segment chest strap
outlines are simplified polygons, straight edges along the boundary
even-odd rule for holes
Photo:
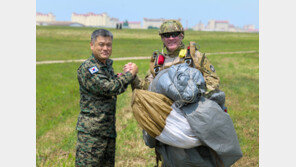
[[[165,60],[164,54],[163,56],[159,51],[154,51],[151,57],[150,64],[150,71],[154,77],[163,69],[163,64]]]
[[[194,67],[200,70],[202,62],[204,55],[202,55],[199,51],[197,55],[195,55],[195,54],[198,49],[197,50],[196,43],[194,42],[190,42],[190,45],[186,48],[188,49],[181,49],[179,53],[180,62],[179,62],[175,64],[185,63],[189,64],[190,67]],[[164,62],[164,55],[163,55],[158,51],[154,51],[151,57],[150,62],[150,71],[154,77],[162,70],[165,68],[163,66]]]

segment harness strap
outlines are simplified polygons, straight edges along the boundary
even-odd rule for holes
[[[154,167],[158,167],[159,163],[159,161],[161,161],[160,155],[157,151],[155,147],[155,152],[156,158],[155,156],[156,160],[156,166]]]
[[[180,57],[180,55],[179,56],[181,59],[183,61],[178,62],[177,64],[183,63],[184,62],[188,64],[192,67],[194,67],[200,70],[201,72],[201,69],[205,56],[206,55],[199,52],[196,53],[198,53],[197,55],[195,54],[198,49],[197,50],[196,43],[192,41],[191,41],[186,53],[184,57]],[[160,52],[158,51],[154,51],[151,57],[150,64],[150,71],[154,78],[162,69],[163,71],[164,67],[165,66],[158,64],[158,60]]]
[[[151,74],[153,75],[154,78],[155,76],[155,72],[154,71],[155,63],[158,61],[156,61],[158,56],[158,52],[156,51],[154,51],[151,57],[150,62],[150,66],[149,66]]]

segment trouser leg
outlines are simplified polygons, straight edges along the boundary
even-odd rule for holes
[[[78,138],[76,146],[76,153],[75,166],[78,167],[93,167],[108,166],[112,167],[114,166],[115,154],[115,138],[110,138],[106,137],[96,136],[86,133],[80,132],[78,132],[77,136]]]

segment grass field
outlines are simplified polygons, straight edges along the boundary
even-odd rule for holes
[[[88,57],[91,52],[89,47],[90,35],[95,28],[79,28],[57,27],[36,27],[36,57],[37,61],[50,60],[84,59]],[[201,46],[200,51],[209,53],[216,52],[236,51],[259,50],[259,35],[257,34],[244,33],[214,32],[208,32],[186,31],[185,34],[184,44],[188,45],[190,41],[196,41]],[[162,44],[158,34],[158,30],[121,30],[111,29],[114,36],[113,49],[112,57],[125,57],[150,56],[154,50],[162,50]]]
[[[41,167],[46,166],[74,166],[75,154],[76,134],[75,127],[78,115],[80,110],[79,105],[79,92],[76,71],[81,63],[65,63],[63,64],[49,64],[37,65],[36,70],[36,120],[36,145],[37,149],[36,154],[36,164]],[[237,162],[234,166],[259,166],[259,94],[259,53],[247,54],[215,55],[207,56],[214,66],[221,80],[221,89],[227,94],[226,103],[230,115],[234,123],[244,157]],[[133,117],[130,106],[131,92],[130,87],[127,92],[118,96],[116,122],[118,135],[116,149],[116,167],[137,166],[155,166],[154,150],[145,146],[142,137],[141,130]],[[89,41],[90,35],[94,28],[47,27],[36,27],[37,36],[36,43],[37,61],[48,60],[86,59],[90,56]],[[259,34],[238,33],[206,32],[185,31],[185,44],[192,40],[196,41],[200,44],[202,52],[242,51],[259,50]],[[159,37],[156,30],[119,30],[111,29],[114,35],[113,57],[150,56],[153,51],[162,47]],[[148,60],[133,60],[139,67],[139,76],[144,77],[148,67]],[[130,61],[118,61],[114,62],[115,72],[120,72],[124,64]]]

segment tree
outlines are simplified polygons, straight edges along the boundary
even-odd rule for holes
[[[126,19],[123,24],[124,27],[128,27],[128,21]]]
[[[158,27],[148,26],[147,30],[148,29],[160,29]]]

